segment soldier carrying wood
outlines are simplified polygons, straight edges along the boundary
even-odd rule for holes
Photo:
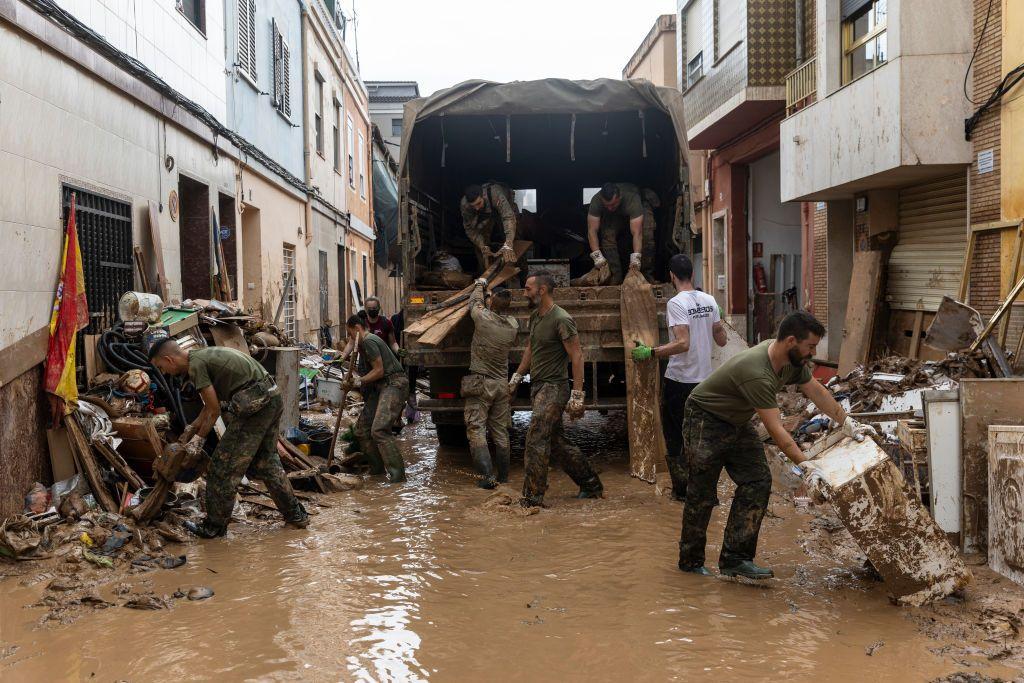
[[[203,444],[218,418],[223,415],[227,427],[210,457],[210,467],[206,479],[206,519],[200,524],[188,523],[188,528],[199,537],[210,538],[225,535],[233,508],[237,488],[244,474],[262,482],[288,525],[304,529],[308,524],[308,514],[297,499],[285,473],[276,449],[284,402],[274,380],[260,364],[244,353],[226,347],[212,347],[183,351],[174,340],[166,337],[153,342],[148,353],[149,361],[164,374],[187,375],[198,391],[204,407],[196,420],[187,427],[183,435],[189,460],[194,464],[203,457]]]
[[[481,185],[470,185],[466,187],[460,204],[464,227],[467,236],[473,244],[479,264],[479,270],[483,273],[495,258],[501,258],[506,265],[515,262],[516,258],[513,245],[516,237],[518,214],[514,192],[506,185],[499,183],[485,183]],[[499,227],[503,230],[504,240],[501,247],[496,253],[491,250],[492,232]]]
[[[656,224],[653,211],[660,204],[657,195],[651,190],[640,190],[633,184],[608,182],[591,199],[588,214],[588,238],[595,269],[600,270],[606,267],[610,269],[611,285],[621,284],[624,277],[619,250],[619,238],[626,232],[621,229],[628,220],[628,233],[632,250],[629,259],[629,268],[639,270],[649,282],[653,282],[656,250],[655,237]]]

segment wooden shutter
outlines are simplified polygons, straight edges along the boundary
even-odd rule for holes
[[[255,20],[255,0],[238,0],[238,55],[237,60],[239,68],[256,82],[257,76]]]
[[[284,42],[282,36],[281,43],[281,53],[280,57],[281,65],[282,91],[282,111],[284,115],[290,117],[291,112],[290,103],[290,53],[288,45]]]
[[[898,241],[889,258],[888,269],[887,299],[892,309],[936,311],[943,295],[957,296],[967,241],[966,212],[966,177],[963,172],[952,176],[903,189],[899,195],[899,220]]]
[[[276,20],[272,20],[272,64],[273,82],[272,93],[273,103],[276,108],[281,109],[282,105],[282,73],[281,50],[282,41]]]

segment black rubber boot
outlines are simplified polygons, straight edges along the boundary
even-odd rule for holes
[[[682,565],[678,565],[680,570],[687,573],[691,573],[703,576],[713,576],[712,572],[704,566],[690,567],[686,567]]]
[[[741,577],[754,580],[763,580],[773,578],[774,574],[772,570],[767,568],[761,567],[750,561],[742,561],[736,564],[724,565],[720,564],[719,568],[723,577]]]
[[[226,535],[226,526],[219,529],[214,528],[210,526],[208,520],[205,520],[201,523],[197,523],[191,520],[186,520],[182,523],[185,528],[195,535],[202,538],[209,539],[220,537]]]
[[[507,483],[509,478],[510,450],[510,446],[496,446],[495,451],[495,458],[496,478],[498,483]]]
[[[594,475],[583,482],[580,487],[580,490],[576,497],[580,499],[603,498],[603,486],[598,476]]]
[[[293,519],[286,519],[285,521],[288,526],[299,529],[304,529],[308,527],[309,523],[309,515],[303,506],[299,502],[298,511],[298,515]]]
[[[397,483],[406,481],[404,461],[397,445],[393,443],[389,443],[380,449],[382,458],[390,483]]]
[[[492,489],[497,486],[497,482],[494,477],[490,452],[487,446],[475,446],[471,447],[471,454],[476,472],[482,477],[478,480],[477,486],[484,489]]]

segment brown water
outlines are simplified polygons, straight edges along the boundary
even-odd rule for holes
[[[938,644],[918,633],[900,608],[889,605],[881,586],[855,578],[844,568],[809,559],[797,546],[797,532],[811,520],[779,498],[764,526],[759,560],[775,568],[777,578],[764,588],[683,574],[675,566],[681,507],[625,474],[621,418],[593,416],[570,430],[570,436],[593,454],[602,468],[607,499],[579,502],[566,475],[552,471],[549,508],[532,517],[478,507],[489,494],[474,487],[463,453],[436,451],[428,426],[406,431],[410,482],[396,486],[374,483],[362,491],[334,495],[307,531],[237,527],[227,539],[195,543],[189,549],[186,567],[150,574],[158,592],[171,592],[180,586],[208,585],[217,593],[205,602],[178,601],[171,611],[98,610],[65,627],[38,628],[39,609],[24,608],[41,589],[0,583],[0,680],[170,681],[175,680],[441,681],[570,680],[742,680],[919,681],[964,668],[929,651]],[[725,509],[717,509],[710,534],[709,565],[716,559]],[[879,640],[885,643],[867,657],[864,649]],[[521,484],[521,468],[513,468],[512,484]]]

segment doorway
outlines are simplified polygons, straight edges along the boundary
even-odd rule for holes
[[[204,184],[182,175],[179,179],[180,217],[180,262],[183,299],[211,299],[211,248],[212,240],[210,220],[210,203],[209,188]]]
[[[235,198],[219,192],[219,204],[218,208],[221,233],[220,237],[223,247],[225,263],[228,273],[228,278],[232,292],[237,300],[241,300],[241,294],[238,288],[237,267],[238,257],[237,253],[238,243],[236,228],[237,215],[235,209]]]
[[[260,313],[264,319],[269,319],[270,311],[264,306],[263,295],[264,290],[262,276],[263,272],[262,261],[261,227],[260,210],[250,205],[243,205],[243,210],[241,215],[243,274],[246,281],[241,296],[244,307],[248,310]]]

